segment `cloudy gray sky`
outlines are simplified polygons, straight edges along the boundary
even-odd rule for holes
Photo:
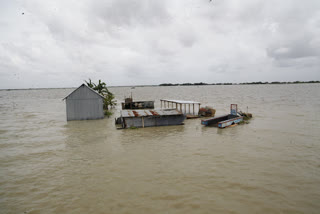
[[[320,0],[314,0],[203,0],[57,0],[53,1],[33,0],[0,0],[0,88],[63,87],[78,86],[86,79],[90,78],[95,81],[101,79],[111,86],[122,85],[134,85],[167,83],[200,82],[214,83],[222,82],[275,81],[320,80]]]

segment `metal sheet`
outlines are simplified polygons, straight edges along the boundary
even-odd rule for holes
[[[219,122],[218,125],[219,128],[224,128],[230,126],[230,125],[240,123],[242,120],[243,122],[243,117],[241,116],[242,117],[238,117],[231,119]]]
[[[103,99],[100,95],[93,91],[88,87],[84,85],[82,85],[74,91],[67,97],[66,98],[66,105],[67,119],[68,121],[73,120],[83,120],[96,119],[100,119],[104,118],[103,103]]]
[[[125,123],[124,127],[127,128],[135,127],[138,128],[145,127],[160,126],[179,125],[183,124],[184,119],[185,121],[185,116],[182,114],[178,115],[167,115],[159,117],[154,116],[152,117],[132,117],[124,118]]]
[[[120,113],[123,118],[135,117],[139,117],[156,116],[162,116],[177,115],[181,115],[183,114],[179,111],[175,109],[158,109],[156,110],[122,110]]]
[[[78,87],[78,88],[73,91],[62,100],[64,100],[68,98],[69,99],[84,99],[85,93],[88,94],[89,94],[89,98],[92,98],[92,93],[90,92],[92,92],[99,97],[102,97],[100,98],[104,99],[104,97],[86,85],[84,84],[82,84],[82,85]]]

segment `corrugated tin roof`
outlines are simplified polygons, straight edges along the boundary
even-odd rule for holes
[[[91,88],[84,84],[81,85],[76,89],[73,91],[62,100],[64,100],[72,94],[81,87],[83,87],[83,86],[87,88],[101,97],[104,98],[103,96]]]
[[[175,115],[179,115],[183,114],[179,111],[175,109],[159,109],[155,110],[122,110],[120,113],[122,117],[137,117],[154,116],[164,116]]]
[[[199,102],[195,101],[191,101],[177,100],[162,99],[161,100],[161,101],[165,101],[170,102],[181,104],[202,104]]]

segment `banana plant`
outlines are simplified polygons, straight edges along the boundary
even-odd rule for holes
[[[88,87],[89,87],[96,91],[104,97],[104,101],[103,108],[108,111],[109,107],[112,108],[115,106],[116,106],[116,101],[113,99],[115,98],[114,94],[109,91],[106,85],[106,83],[99,80],[98,84],[93,83],[89,77],[89,82],[85,81]]]

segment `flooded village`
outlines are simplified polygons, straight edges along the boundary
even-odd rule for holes
[[[320,1],[264,0],[99,0],[66,1],[11,0],[0,3],[0,214],[258,214],[320,214]]]
[[[115,119],[115,124],[122,128],[142,128],[156,126],[183,125],[183,121],[186,119],[195,119],[201,117],[206,117],[211,116],[213,117],[201,121],[201,124],[208,126],[216,126],[220,128],[225,128],[229,126],[236,125],[242,122],[244,113],[238,111],[237,104],[230,104],[230,114],[222,116],[214,117],[216,110],[211,107],[201,108],[201,103],[196,101],[175,100],[167,99],[160,99],[160,109],[154,109],[154,101],[133,101],[132,92],[130,97],[125,99],[121,104],[122,109],[120,112],[120,117]],[[92,89],[89,84],[83,84],[62,100],[66,100],[66,110],[67,120],[84,120],[101,119],[104,117],[103,104],[104,100],[103,93],[99,93]],[[250,119],[253,115],[247,112],[246,119]],[[207,115],[207,110],[209,110],[211,114]]]

